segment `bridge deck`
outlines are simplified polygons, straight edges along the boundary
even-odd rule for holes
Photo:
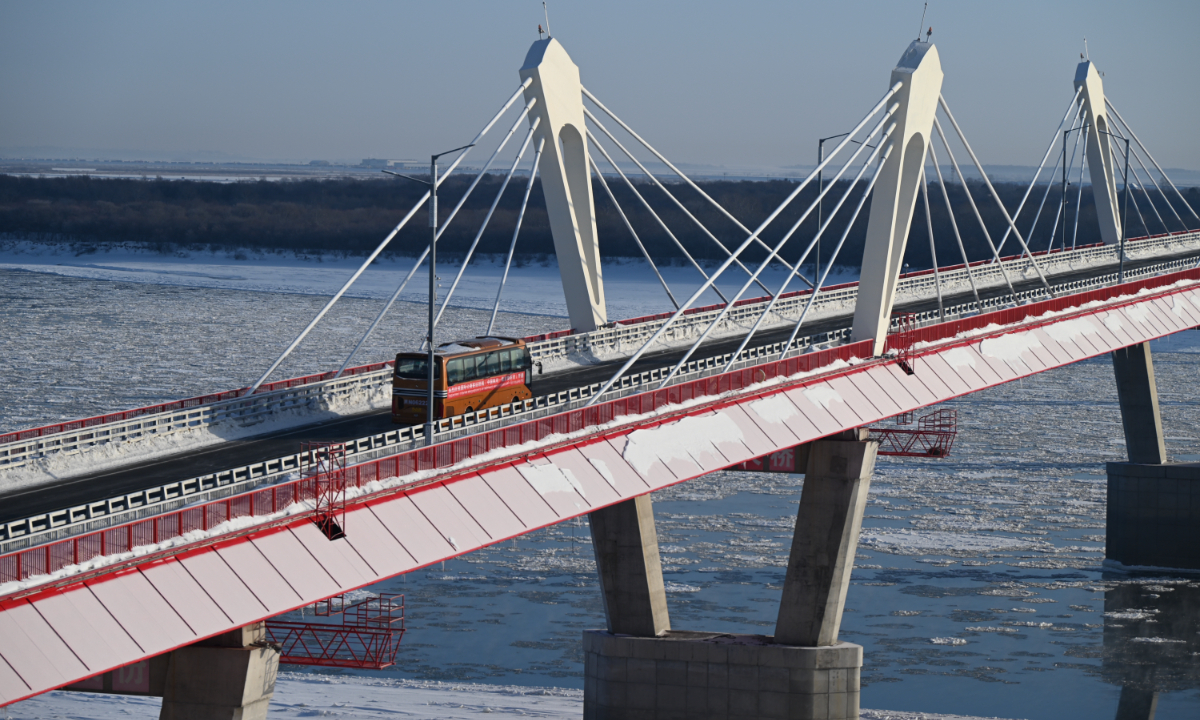
[[[308,511],[274,518],[245,516],[207,537],[203,533],[57,570],[58,577],[36,577],[0,586],[0,706],[346,591],[449,558],[629,498],[829,434],[1200,325],[1200,270],[1193,270],[927,327],[916,331],[915,374],[907,375],[889,358],[867,358],[868,342],[758,365],[494,431],[481,444],[471,437],[349,468],[356,496],[346,517],[347,538],[330,542],[317,530]],[[46,547],[47,562],[73,546],[58,544]],[[13,566],[11,554],[0,558],[0,583]]]
[[[393,428],[388,411],[368,413],[286,429],[247,439],[242,439],[69,478],[53,483],[15,490],[0,496],[0,524],[55,511],[61,508],[79,506],[193,477],[276,458],[296,452],[301,441],[344,441],[383,433]],[[532,388],[535,395],[551,394],[607,380],[624,360],[620,359],[536,377]],[[682,348],[647,354],[633,367],[633,373],[672,366],[683,354]],[[805,326],[810,333],[820,333],[847,327],[851,314],[829,317]],[[741,339],[727,338],[708,342],[700,356],[717,356],[735,351]],[[755,345],[768,345],[786,340],[791,331],[789,327],[759,332]],[[1180,257],[1194,257],[1196,252],[1137,259],[1126,263],[1129,271]],[[1091,267],[1054,276],[1055,283],[1065,283],[1093,276],[1105,268]],[[897,310],[908,312],[937,311],[936,299],[897,305]],[[998,298],[1008,295],[1007,287],[981,288],[981,298]],[[964,302],[973,297],[968,291],[945,295],[946,306]],[[1014,283],[1018,291],[1040,287],[1040,282],[1035,278]]]

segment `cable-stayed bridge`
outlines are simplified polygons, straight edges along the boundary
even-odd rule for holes
[[[730,715],[729,698],[678,701],[670,664],[704,657],[708,666],[755,667],[752,715],[790,717],[856,717],[861,648],[836,638],[877,445],[864,428],[883,419],[1105,353],[1114,353],[1131,462],[1155,466],[1167,463],[1147,341],[1200,326],[1200,218],[1109,101],[1093,62],[1080,63],[1067,107],[1019,206],[1005,209],[942,93],[943,70],[934,44],[915,41],[903,54],[884,93],[785,201],[753,228],[721,206],[580,83],[580,72],[557,39],[535,42],[520,71],[521,84],[440,177],[448,177],[493,130],[504,132],[478,175],[433,231],[443,233],[512,140],[521,143],[460,267],[430,316],[453,312],[451,300],[507,186],[528,156],[523,203],[541,178],[572,329],[529,339],[534,398],[444,418],[431,426],[395,427],[386,412],[306,424],[303,410],[353,395],[390,396],[393,370],[386,364],[351,367],[361,340],[337,371],[268,383],[273,372],[430,198],[422,198],[270,368],[247,389],[0,436],[0,471],[15,477],[53,470],[67,481],[7,497],[0,525],[0,705],[155,658],[165,658],[164,716],[262,716],[269,700],[274,653],[255,629],[264,619],[583,514],[590,518],[609,631],[586,635],[588,716],[632,717],[648,696],[657,716]],[[745,657],[721,654],[714,638],[670,632],[649,492],[790,448],[805,456],[806,480],[775,635],[741,642]],[[609,185],[620,182],[696,271],[700,285],[685,298],[659,274],[665,313],[626,321],[608,318],[594,210],[598,188],[654,268],[636,225]],[[699,263],[647,195],[654,191],[726,258],[714,268]],[[830,274],[853,229],[866,225],[866,248],[858,283],[829,285]],[[941,202],[949,213],[956,257],[937,259],[930,205]],[[984,179],[956,218],[947,183],[968,184],[960,161],[970,162]],[[1099,237],[1083,237],[1078,231],[1085,171],[1090,179]],[[908,242],[928,242],[934,267],[902,274]],[[344,443],[345,468],[321,465],[329,450],[297,450],[300,440]],[[979,226],[992,258],[971,262],[961,236],[967,226]],[[524,213],[522,205],[486,335],[493,335]],[[372,333],[436,244],[424,251],[370,327]],[[697,202],[719,213],[729,227],[714,230],[696,218]],[[219,700],[203,688],[241,682],[243,692]],[[767,287],[763,272],[774,265],[788,271],[779,287]],[[1004,233],[993,235],[983,218],[989,210],[1004,216]],[[915,212],[926,217],[927,238],[909,237]],[[631,661],[646,660],[657,675],[634,677]],[[776,669],[803,671],[779,690]],[[172,456],[162,450],[182,439],[194,448]],[[248,438],[226,446],[219,438],[232,428]],[[282,418],[270,433],[254,434],[254,425]],[[1058,174],[1067,179],[1056,203],[1049,201]],[[833,249],[807,273],[817,247]],[[204,682],[183,682],[183,668]],[[817,198],[800,208],[806,189]]]

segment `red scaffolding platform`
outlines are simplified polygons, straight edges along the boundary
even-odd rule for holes
[[[403,594],[380,594],[346,606],[343,595],[310,606],[316,617],[335,618],[339,621],[303,622],[269,619],[266,623],[268,641],[280,648],[280,662],[289,664],[368,669],[382,669],[393,665],[405,630],[405,607]]]
[[[949,455],[957,435],[957,419],[956,410],[943,408],[922,417],[917,422],[917,428],[889,427],[870,427],[870,436],[880,442],[879,455],[944,458]],[[894,418],[896,424],[912,424],[912,413],[905,413]]]

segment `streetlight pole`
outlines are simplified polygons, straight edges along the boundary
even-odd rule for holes
[[[428,349],[427,358],[427,414],[424,432],[426,446],[432,445],[436,421],[434,408],[435,394],[435,327],[437,288],[436,281],[436,245],[438,234],[437,213],[438,159],[442,156],[473,147],[474,143],[451,150],[432,155],[430,169],[430,181],[388,171],[384,172],[428,185],[430,189],[430,196],[428,205],[429,217],[429,225],[431,229],[428,304],[428,321],[426,341]]]
[[[823,169],[818,169],[818,206],[817,229],[818,233],[822,224],[823,206]],[[824,141],[840,138],[849,134],[848,132],[836,135],[818,139],[818,168],[824,160],[823,149]],[[818,238],[815,250],[816,256],[814,274],[814,278],[820,277],[820,239]]]
[[[1125,165],[1123,179],[1123,192],[1124,196],[1123,201],[1121,225],[1121,246],[1120,261],[1119,282],[1124,283],[1125,246],[1126,240],[1126,230],[1128,218],[1128,205],[1130,190],[1128,182],[1130,146],[1130,142],[1129,138],[1125,138]]]
[[[1125,145],[1123,183],[1123,193],[1122,208],[1120,212],[1119,268],[1119,283],[1124,283],[1125,247],[1125,240],[1128,210],[1129,191],[1128,178],[1129,168],[1130,138],[1123,138],[1108,131],[1097,131],[1123,141]]]

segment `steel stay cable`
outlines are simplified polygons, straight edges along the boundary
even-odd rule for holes
[[[361,347],[371,335],[398,298],[408,283],[429,254],[428,245],[417,259],[413,266],[387,302],[359,341],[350,353],[333,378],[338,379],[349,365],[352,359]]]
[[[1070,175],[1083,133],[1077,131],[1070,158],[1064,171],[1066,187],[1063,188],[1059,211],[1056,215],[1054,224],[1051,233],[1051,241],[1048,247],[1048,251],[1053,249],[1053,244],[1057,233],[1060,216],[1064,227],[1064,237],[1062,250],[1066,251],[1065,236],[1065,229],[1067,213],[1067,201]],[[1078,125],[1072,130],[1082,130],[1086,123],[1085,117],[1080,117]],[[1081,104],[1080,113],[1085,108]]]
[[[441,304],[434,321],[434,327],[438,324],[467,268],[480,241],[512,177],[530,144],[534,135],[540,123],[540,115],[532,122],[525,139],[500,186],[492,203],[481,224],[479,229],[470,246],[454,280]]]
[[[1047,186],[1029,231],[1030,242],[1036,229],[1038,222],[1046,204],[1050,191],[1054,184],[1053,179],[1047,181]],[[1059,153],[1054,165],[1051,169],[1050,177],[1052,178],[1063,160],[1064,153]],[[1083,112],[1083,107],[1081,104],[1076,111],[1074,119],[1072,121],[1071,130],[1074,130]],[[1054,236],[1053,228],[1050,235],[1052,244]],[[1057,215],[1054,228],[1056,229],[1057,225]],[[1063,141],[1065,144],[1065,137]]]
[[[828,264],[818,283],[818,287],[810,296],[805,308],[797,322],[790,337],[784,346],[779,356],[780,360],[785,359],[788,352],[791,348],[808,313],[834,265],[836,258],[843,246],[867,199],[870,195],[888,157],[895,144],[891,143],[884,152],[876,170],[864,192],[852,216],[831,256]]]
[[[281,355],[255,383],[248,389],[245,395],[252,395],[303,340],[358,278],[374,261],[425,202],[430,198],[431,190],[427,192],[374,250],[360,267],[322,309]],[[463,148],[446,172],[445,177],[449,176],[470,151],[472,146],[479,140],[523,93],[533,79],[527,79],[477,135],[470,145]],[[526,108],[525,113],[532,105],[532,101]]]
[[[893,122],[880,138],[870,155],[859,168],[858,172],[814,236],[799,259],[797,266],[801,265],[826,231],[870,165],[879,155],[897,125]],[[778,252],[817,204],[837,182],[848,167],[868,145],[869,141],[892,117],[899,104],[892,106],[876,126],[863,139],[859,146],[809,208],[793,226],[791,230],[774,248],[773,253]],[[738,348],[732,355],[726,370],[730,368],[772,311],[775,305],[785,292],[791,279],[790,275],[776,294],[774,294]],[[703,342],[724,316],[730,308],[726,307],[708,327],[697,342],[689,350],[683,361],[676,365],[667,379],[671,378],[688,358]],[[765,267],[769,257],[760,268],[759,273]],[[811,292],[816,293],[816,288]]]
[[[537,173],[539,162],[545,143],[544,137],[539,140],[532,163],[529,177],[524,194],[521,208],[516,219],[513,235],[507,256],[504,270],[498,290],[496,299],[489,323],[485,332],[485,336],[490,336],[494,326],[503,290],[505,286],[514,254],[516,242],[520,231],[530,195]]]
[[[585,134],[594,147],[601,152],[610,165],[624,181],[629,188],[659,225],[680,250],[696,270],[708,281],[709,276],[687,250],[657,213],[653,209],[648,202],[636,188],[632,182],[618,166],[589,130],[585,129]],[[712,287],[716,293],[723,301],[727,301],[726,297],[716,286]]]
[[[1083,88],[1081,84],[1072,98],[1064,115],[1056,129],[1034,176],[1021,201],[1013,214],[1014,219],[1019,216],[1034,187],[1051,152],[1058,139],[1059,133],[1070,114]],[[1010,233],[1011,227],[1003,236],[998,247],[998,252],[1003,250]]]
[[[1071,246],[1073,251],[1076,247],[1080,212],[1083,188],[1083,181],[1085,169],[1087,168],[1087,142],[1092,125],[1089,123],[1084,125],[1083,134],[1083,143],[1085,150],[1081,155],[1081,161],[1077,195],[1076,211],[1074,221]]]
[[[953,208],[941,170],[937,160],[933,144],[929,142],[929,157],[935,169],[949,218],[964,265],[976,302],[982,303],[971,267],[971,263],[965,251],[965,247],[954,215]],[[1002,264],[1000,272],[1004,272]]]
[[[923,159],[921,169],[921,175],[919,181],[923,200],[932,265],[938,302],[939,318],[944,320],[945,316],[940,278],[939,266],[936,254],[930,207],[928,197],[928,185],[925,174],[925,163]]]
[[[1146,202],[1150,203],[1151,208],[1157,216],[1159,211],[1150,200],[1150,191],[1146,191],[1146,186],[1141,184],[1141,180],[1138,177],[1138,168],[1132,168],[1133,187],[1137,187],[1146,194]],[[1150,228],[1146,223],[1146,217],[1142,215],[1136,194],[1130,193],[1133,204],[1133,209],[1138,215],[1138,220],[1141,224],[1141,229],[1146,230],[1146,235],[1150,237]],[[1109,153],[1112,158],[1112,167],[1118,167],[1118,162],[1114,145],[1109,142]],[[1122,136],[1120,128],[1115,123],[1112,127],[1118,139],[1127,139]],[[1170,233],[1171,231],[1163,220],[1163,216],[1158,216],[1158,222],[1162,223],[1164,232]]]
[[[1186,230],[1190,229],[1175,209],[1157,181],[1146,167],[1139,155],[1136,148],[1131,148],[1131,154],[1137,162],[1146,175],[1154,185],[1172,213],[1184,228]],[[1153,200],[1150,201],[1153,206]],[[1166,227],[1165,221],[1163,226]],[[1149,195],[1147,191],[1148,200]]]
[[[1138,155],[1136,147],[1130,147],[1131,154],[1148,178],[1155,186],[1161,196],[1186,231],[1188,229],[1186,224],[1175,210],[1167,197]],[[1147,189],[1140,179],[1136,167],[1130,167],[1136,182],[1146,195],[1147,201],[1163,226],[1165,232],[1171,232],[1168,226],[1160,213]],[[1114,123],[1112,127],[1117,137],[1123,140],[1129,141],[1118,124]],[[1114,168],[1117,166],[1114,161]]]
[[[439,229],[436,236],[435,241],[440,239],[474,190],[490,168],[492,164],[511,138],[537,102],[536,96],[528,102],[496,149],[459,200]]]
[[[1163,177],[1171,186],[1184,204],[1198,220],[1200,217],[1183,196],[1161,167],[1153,157],[1149,151],[1112,103],[1106,97],[1105,102],[1107,106],[1117,118],[1137,144],[1145,153],[1147,157],[1158,170]]]
[[[681,309],[677,310],[626,362],[599,390],[588,405],[592,405],[619,380],[630,367],[639,360],[648,348],[660,338],[673,323],[687,311],[690,307],[733,262],[733,258],[750,246],[757,237],[799,194],[826,165],[850,142],[849,138],[860,130],[875,114],[879,112],[904,83],[896,82],[832,152],[829,158],[819,164],[758,227],[721,266],[716,273],[699,288],[693,294]]]
[[[1169,228],[1154,202],[1152,197],[1147,188],[1142,182],[1136,168],[1132,168],[1133,172],[1132,174],[1135,182],[1139,189],[1141,189],[1149,206],[1162,226],[1164,232],[1170,233]],[[1137,207],[1138,203],[1133,203]],[[1141,214],[1139,208],[1139,215]]]
[[[750,229],[701,188],[651,145],[609,109],[584,87],[582,90],[585,96],[617,123],[631,136],[637,140],[658,159],[680,178],[744,232],[751,233]],[[800,278],[813,288],[813,282],[801,274]],[[766,248],[765,242],[759,240],[759,244]],[[786,266],[786,261],[781,260]]]
[[[426,246],[409,272],[377,316],[336,374],[335,378],[340,377],[357,352],[374,331],[398,298],[406,286],[430,253],[430,246]],[[532,82],[532,79],[527,79],[502,108],[477,135],[469,146],[457,156],[445,173],[438,177],[438,186],[440,187],[470,150],[492,127]],[[456,215],[497,155],[516,128],[515,123],[513,129],[497,149],[452,211],[437,236],[438,238]],[[426,192],[415,208],[413,212],[429,199],[430,193]],[[521,116],[525,117],[535,101],[530,101]]]
[[[1160,222],[1164,226],[1164,231],[1169,232],[1169,230],[1151,201],[1148,191],[1137,176],[1136,171],[1132,175],[1134,185],[1142,191],[1151,207],[1154,211]],[[1136,195],[1132,195],[1132,204],[1137,214],[1147,236],[1151,235],[1138,201]]]
[[[1054,297],[1052,289],[1032,252],[1029,248],[1003,203],[957,122],[944,99],[944,95],[939,94],[939,104],[950,121],[963,145],[983,179],[994,200],[1036,272],[1045,288],[1052,298]],[[941,134],[941,128],[935,114],[934,121]]]
[[[665,280],[631,224],[625,213],[619,204],[593,158],[589,156],[591,167],[610,200],[613,204],[625,225],[662,285],[674,307],[678,309],[679,305]]]
[[[584,106],[585,114],[626,156],[630,158],[645,175],[690,219],[726,254],[730,255],[729,249],[666,188],[610,131]],[[749,275],[749,269],[738,259],[737,265]],[[780,257],[780,262],[786,266],[790,272],[796,270]],[[771,293],[770,289],[759,280],[758,285],[767,293]],[[767,247],[765,243],[760,242],[763,247]]]
[[[993,241],[975,202],[960,167],[954,157],[948,141],[935,117],[934,127],[937,131],[953,167],[956,172],[972,210],[993,253],[993,257],[999,259],[997,248]],[[1018,296],[1002,262],[998,265],[1015,303],[1019,304]]]

